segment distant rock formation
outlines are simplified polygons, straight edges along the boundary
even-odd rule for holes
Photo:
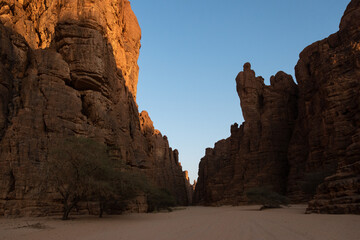
[[[194,201],[200,204],[238,204],[246,202],[245,193],[246,189],[257,186],[270,185],[273,190],[286,195],[294,202],[305,202],[315,196],[309,205],[308,212],[333,213],[360,213],[360,97],[360,2],[353,0],[348,6],[340,24],[340,30],[326,39],[315,43],[304,49],[295,68],[298,87],[294,85],[288,76],[281,72],[271,79],[271,87],[264,86],[263,81],[260,77],[256,78],[248,63],[244,65],[244,71],[239,73],[236,82],[245,121],[239,128],[235,124],[231,128],[231,135],[228,139],[217,142],[213,149],[207,149],[205,156],[199,164],[199,176]],[[321,181],[316,193],[312,191]]]
[[[255,73],[247,62],[244,66],[244,71],[239,73],[236,79],[238,93],[241,100],[241,105],[245,121],[239,128],[236,123],[231,128],[231,135],[228,139],[217,142],[213,149],[206,149],[206,155],[201,161],[199,167],[199,176],[195,191],[194,201],[201,204],[219,205],[224,204],[239,204],[247,201],[244,195],[245,190],[258,186],[267,186],[280,193],[285,193],[286,187],[286,179],[288,168],[287,150],[296,117],[297,87],[291,76],[281,72],[271,77],[271,86],[265,86],[263,78],[255,77]]]
[[[151,120],[146,112],[139,114],[135,99],[138,73],[137,57],[139,53],[141,33],[140,28],[127,0],[113,1],[70,0],[34,1],[4,1],[0,5],[0,215],[18,214],[23,215],[49,214],[53,211],[52,202],[54,196],[50,192],[45,200],[34,197],[37,190],[39,166],[48,156],[50,145],[57,139],[75,135],[93,138],[110,146],[112,158],[129,166],[135,171],[144,173],[156,184],[174,194],[179,204],[187,205],[192,197],[188,195],[188,186],[178,159],[178,152],[170,148],[166,137],[154,128]],[[138,208],[144,209],[142,202]]]
[[[188,175],[188,171],[184,171],[185,183],[187,190],[187,194],[189,198],[188,200],[190,204],[191,202],[192,204],[193,193],[194,195],[194,190],[193,185],[191,185],[189,176]],[[195,182],[194,184],[196,184]]]

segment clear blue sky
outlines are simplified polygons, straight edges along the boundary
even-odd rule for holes
[[[188,170],[191,180],[197,179],[198,164],[207,147],[213,147],[216,141],[229,137],[231,124],[243,122],[239,99],[236,90],[235,78],[245,62],[249,61],[258,76],[263,76],[268,85],[270,76],[281,70],[294,76],[294,67],[298,60],[299,53],[308,45],[337,31],[341,17],[350,0],[179,0],[130,0],[132,8],[138,19],[142,32],[142,45],[138,62],[140,69],[137,98],[139,110],[147,110],[154,123],[155,127],[168,137],[170,146],[179,150],[183,170]]]

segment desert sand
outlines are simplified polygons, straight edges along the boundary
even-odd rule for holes
[[[360,215],[334,215],[304,214],[306,206],[296,205],[287,208],[258,211],[256,206],[227,207],[192,207],[182,208],[168,213],[132,214],[113,216],[106,216],[102,219],[90,216],[76,216],[70,221],[61,221],[58,217],[36,218],[0,218],[0,240],[28,240],[32,239],[37,240],[43,239],[50,240],[65,240],[69,239],[76,240],[82,239],[91,240],[105,240],[109,239],[136,240],[148,239],[165,240],[203,240],[224,240],[228,239],[253,240],[311,240],[360,240]]]

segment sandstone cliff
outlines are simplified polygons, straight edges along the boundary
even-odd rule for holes
[[[263,78],[255,77],[255,73],[250,67],[250,63],[245,63],[243,72],[240,72],[236,79],[238,93],[241,100],[241,105],[245,121],[239,128],[237,124],[231,126],[231,135],[228,139],[217,142],[213,149],[206,149],[206,155],[201,161],[199,167],[199,177],[196,186],[194,201],[198,203],[209,204],[237,204],[247,202],[243,192],[253,187],[267,185],[277,192],[284,193],[286,189],[286,179],[288,168],[287,149],[296,117],[296,111],[297,87],[291,76],[281,72],[272,77],[270,86],[265,86]]]
[[[115,1],[115,0],[96,1],[86,0],[53,0],[47,1],[15,0],[5,0],[0,2],[0,21],[7,27],[22,35],[32,49],[45,48],[49,48],[54,39],[56,26],[61,22],[78,21],[85,21],[90,24],[99,26],[103,35],[110,44],[117,67],[121,71],[127,87],[134,97],[136,97],[136,92],[139,68],[137,62],[140,46],[141,31],[136,18],[130,7],[130,2],[126,0]]]
[[[328,38],[310,46],[301,53],[299,62],[297,66],[297,76],[300,88],[305,88],[306,84],[313,82],[316,84],[311,91],[304,94],[304,100],[298,104],[305,110],[311,104],[316,112],[306,118],[309,122],[307,126],[305,138],[308,142],[309,156],[306,163],[306,170],[311,166],[315,155],[320,160],[316,162],[323,168],[328,164],[337,163],[336,172],[325,179],[324,183],[320,185],[314,198],[309,204],[308,212],[327,213],[353,213],[360,214],[360,95],[360,1],[353,1],[348,5],[340,24],[340,30]],[[310,125],[316,118],[320,119],[318,126],[319,130],[322,135],[321,143],[316,139],[311,139],[311,133],[315,131],[315,127]]]
[[[47,214],[51,212],[52,198],[51,192],[47,199],[36,199],[34,195],[37,185],[39,166],[48,156],[49,146],[57,139],[73,135],[86,136],[105,143],[112,148],[112,158],[144,173],[159,186],[167,189],[176,196],[179,204],[189,204],[184,174],[178,159],[177,150],[170,149],[166,136],[155,130],[147,113],[143,112],[139,114],[135,99],[138,73],[137,61],[140,45],[140,28],[127,0],[113,1],[69,0],[35,1],[8,1],[0,2],[0,165],[0,215],[15,214]]]
[[[266,96],[261,78],[256,78],[248,63],[244,65],[244,72],[239,73],[236,82],[245,121],[238,130],[237,125],[232,126],[230,138],[216,143],[214,149],[207,149],[205,157],[201,161],[199,167],[199,177],[195,192],[195,201],[199,203],[214,204],[232,203],[237,204],[245,201],[244,192],[249,187],[256,186],[271,185],[275,191],[285,194],[294,202],[302,202],[310,200],[314,194],[310,189],[323,181],[318,188],[314,199],[310,203],[308,212],[359,213],[360,205],[360,140],[359,136],[360,122],[360,101],[359,97],[360,87],[360,2],[352,0],[341,21],[340,30],[326,39],[315,43],[304,49],[295,70],[298,87],[289,80],[281,84],[283,91],[274,96],[268,94],[274,94],[273,78]]]

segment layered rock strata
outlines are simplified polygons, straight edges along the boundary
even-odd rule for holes
[[[154,128],[146,111],[139,114],[135,99],[138,69],[137,62],[140,45],[140,29],[128,1],[52,0],[54,1],[1,1],[0,6],[0,174],[0,215],[18,214],[25,215],[50,214],[59,210],[54,207],[53,202],[55,195],[50,192],[45,199],[38,199],[36,195],[39,177],[39,166],[48,157],[50,145],[58,139],[74,135],[90,137],[111,146],[111,157],[117,162],[128,165],[135,171],[144,173],[158,186],[166,189],[174,195],[180,204],[189,204],[188,191],[177,151],[170,148],[167,138]],[[141,200],[138,205],[138,209],[145,209]]]
[[[271,77],[271,86],[266,86],[262,77],[256,77],[249,63],[245,63],[243,71],[236,77],[237,88],[245,121],[239,128],[237,124],[231,125],[231,135],[228,139],[217,142],[214,148],[206,148],[206,155],[201,161],[199,167],[199,176],[195,191],[194,201],[198,203],[215,205],[224,204],[237,204],[247,202],[244,193],[248,189],[259,186],[267,186],[280,193],[284,193],[286,189],[286,179],[288,168],[287,150],[296,117],[296,111],[297,87],[291,76],[281,72]]]
[[[237,77],[237,88],[245,121],[238,130],[237,125],[232,126],[230,138],[216,143],[214,149],[208,149],[199,166],[199,178],[195,192],[195,201],[208,204],[239,203],[245,201],[244,193],[247,187],[255,186],[272,185],[274,190],[287,195],[294,202],[304,202],[314,198],[309,205],[308,212],[329,213],[360,213],[360,136],[360,80],[360,2],[353,0],[348,6],[341,21],[339,31],[325,39],[315,43],[304,49],[296,66],[295,71],[298,87],[292,86],[290,96],[294,96],[297,91],[297,97],[292,97],[287,106],[278,112],[274,111],[280,98],[270,98],[263,94],[261,79],[254,77],[254,73],[249,70],[249,65],[245,63],[244,70]],[[282,91],[280,99],[289,98],[289,91]],[[270,162],[276,163],[264,168]],[[248,83],[243,79],[252,79]],[[259,176],[265,176],[261,182]]]

